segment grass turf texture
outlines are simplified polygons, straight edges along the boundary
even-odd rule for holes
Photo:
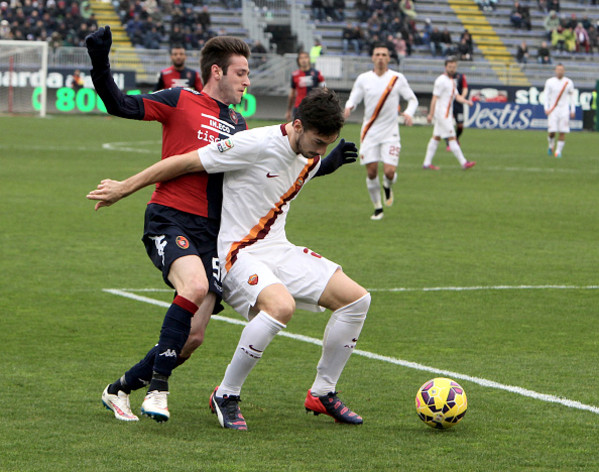
[[[157,338],[165,309],[104,293],[101,288],[164,288],[159,272],[151,265],[140,241],[144,207],[152,189],[147,189],[95,214],[85,196],[103,178],[124,178],[159,159],[160,125],[103,117],[51,117],[47,119],[0,116],[1,222],[0,320],[1,370],[0,471],[141,470],[180,471],[285,471],[500,470],[504,471],[593,470],[599,462],[599,415],[462,381],[470,402],[466,418],[450,431],[434,431],[418,420],[413,403],[417,389],[434,374],[356,356],[351,358],[339,384],[343,399],[366,419],[363,427],[339,427],[329,417],[304,415],[303,398],[313,379],[321,348],[292,339],[276,338],[244,386],[242,408],[251,430],[245,434],[221,429],[208,408],[208,394],[221,379],[242,328],[213,320],[203,347],[173,375],[169,403],[173,419],[161,426],[146,418],[133,425],[116,421],[100,403],[101,390],[141,357]],[[461,171],[454,157],[440,146],[435,161],[441,172],[422,171],[421,165],[431,128],[402,128],[402,152],[394,205],[378,223],[368,220],[372,210],[365,187],[365,171],[357,164],[309,184],[292,206],[288,222],[288,238],[340,263],[349,275],[374,292],[372,306],[358,345],[359,349],[500,382],[597,406],[599,351],[598,290],[571,289],[385,292],[389,288],[460,287],[510,285],[598,285],[599,196],[596,134],[570,134],[561,161],[547,156],[544,132],[466,130],[461,143],[468,159],[479,162],[473,170]],[[286,331],[321,338],[328,316],[298,312]],[[359,127],[350,123],[341,135],[356,141]],[[144,391],[132,394],[133,411],[138,412]],[[167,301],[170,293],[142,294]],[[102,143],[122,143],[118,151]],[[237,317],[230,308],[223,315]]]

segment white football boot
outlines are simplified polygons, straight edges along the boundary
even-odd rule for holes
[[[170,418],[170,414],[168,407],[167,397],[170,392],[164,391],[153,390],[148,392],[142,404],[141,409],[142,414],[151,418],[158,422],[165,422]]]
[[[119,390],[117,395],[108,393],[108,385],[102,393],[102,402],[106,408],[112,411],[117,419],[124,421],[138,421],[139,419],[132,411],[130,407],[129,395],[124,392]]]

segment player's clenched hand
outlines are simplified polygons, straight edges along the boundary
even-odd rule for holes
[[[346,142],[343,138],[339,143],[322,161],[320,167],[315,176],[321,176],[329,174],[333,172],[343,165],[355,162],[358,155],[357,146],[352,142]]]
[[[125,196],[124,187],[124,182],[107,179],[103,179],[96,189],[89,192],[86,198],[92,200],[97,200],[98,202],[95,206],[96,211],[100,208],[109,206],[115,203]]]
[[[342,165],[355,162],[358,155],[358,151],[355,143],[351,142],[347,142],[342,138],[338,145],[331,151],[327,157],[334,160],[338,163],[338,167]]]
[[[112,36],[110,26],[101,27],[96,31],[85,38],[86,47],[94,68],[99,69],[109,68],[109,54],[112,42]]]
[[[411,126],[413,125],[413,121],[412,116],[409,115],[405,113],[401,114],[404,118],[404,124],[407,126]]]

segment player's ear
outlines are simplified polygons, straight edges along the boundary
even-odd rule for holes
[[[292,124],[295,132],[298,134],[299,134],[303,133],[304,127],[303,129],[303,124],[300,119],[295,118]]]
[[[219,80],[221,79],[223,74],[222,70],[217,64],[213,64],[211,67],[212,76],[216,79]]]

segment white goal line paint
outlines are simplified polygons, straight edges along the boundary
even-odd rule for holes
[[[506,385],[493,381],[446,370],[439,369],[421,364],[361,350],[355,350],[352,354],[416,370],[424,371],[458,380],[463,380],[487,387],[506,391],[546,402],[560,404],[564,406],[599,414],[599,407],[585,404],[565,398],[537,392],[517,386]],[[103,289],[104,292],[142,302],[166,308],[170,307],[170,303],[135,294],[125,289]],[[322,340],[281,330],[277,335],[316,345],[322,347]],[[213,315],[212,319],[236,325],[245,326],[248,322],[218,315]],[[138,289],[138,291],[167,291],[160,289]]]

